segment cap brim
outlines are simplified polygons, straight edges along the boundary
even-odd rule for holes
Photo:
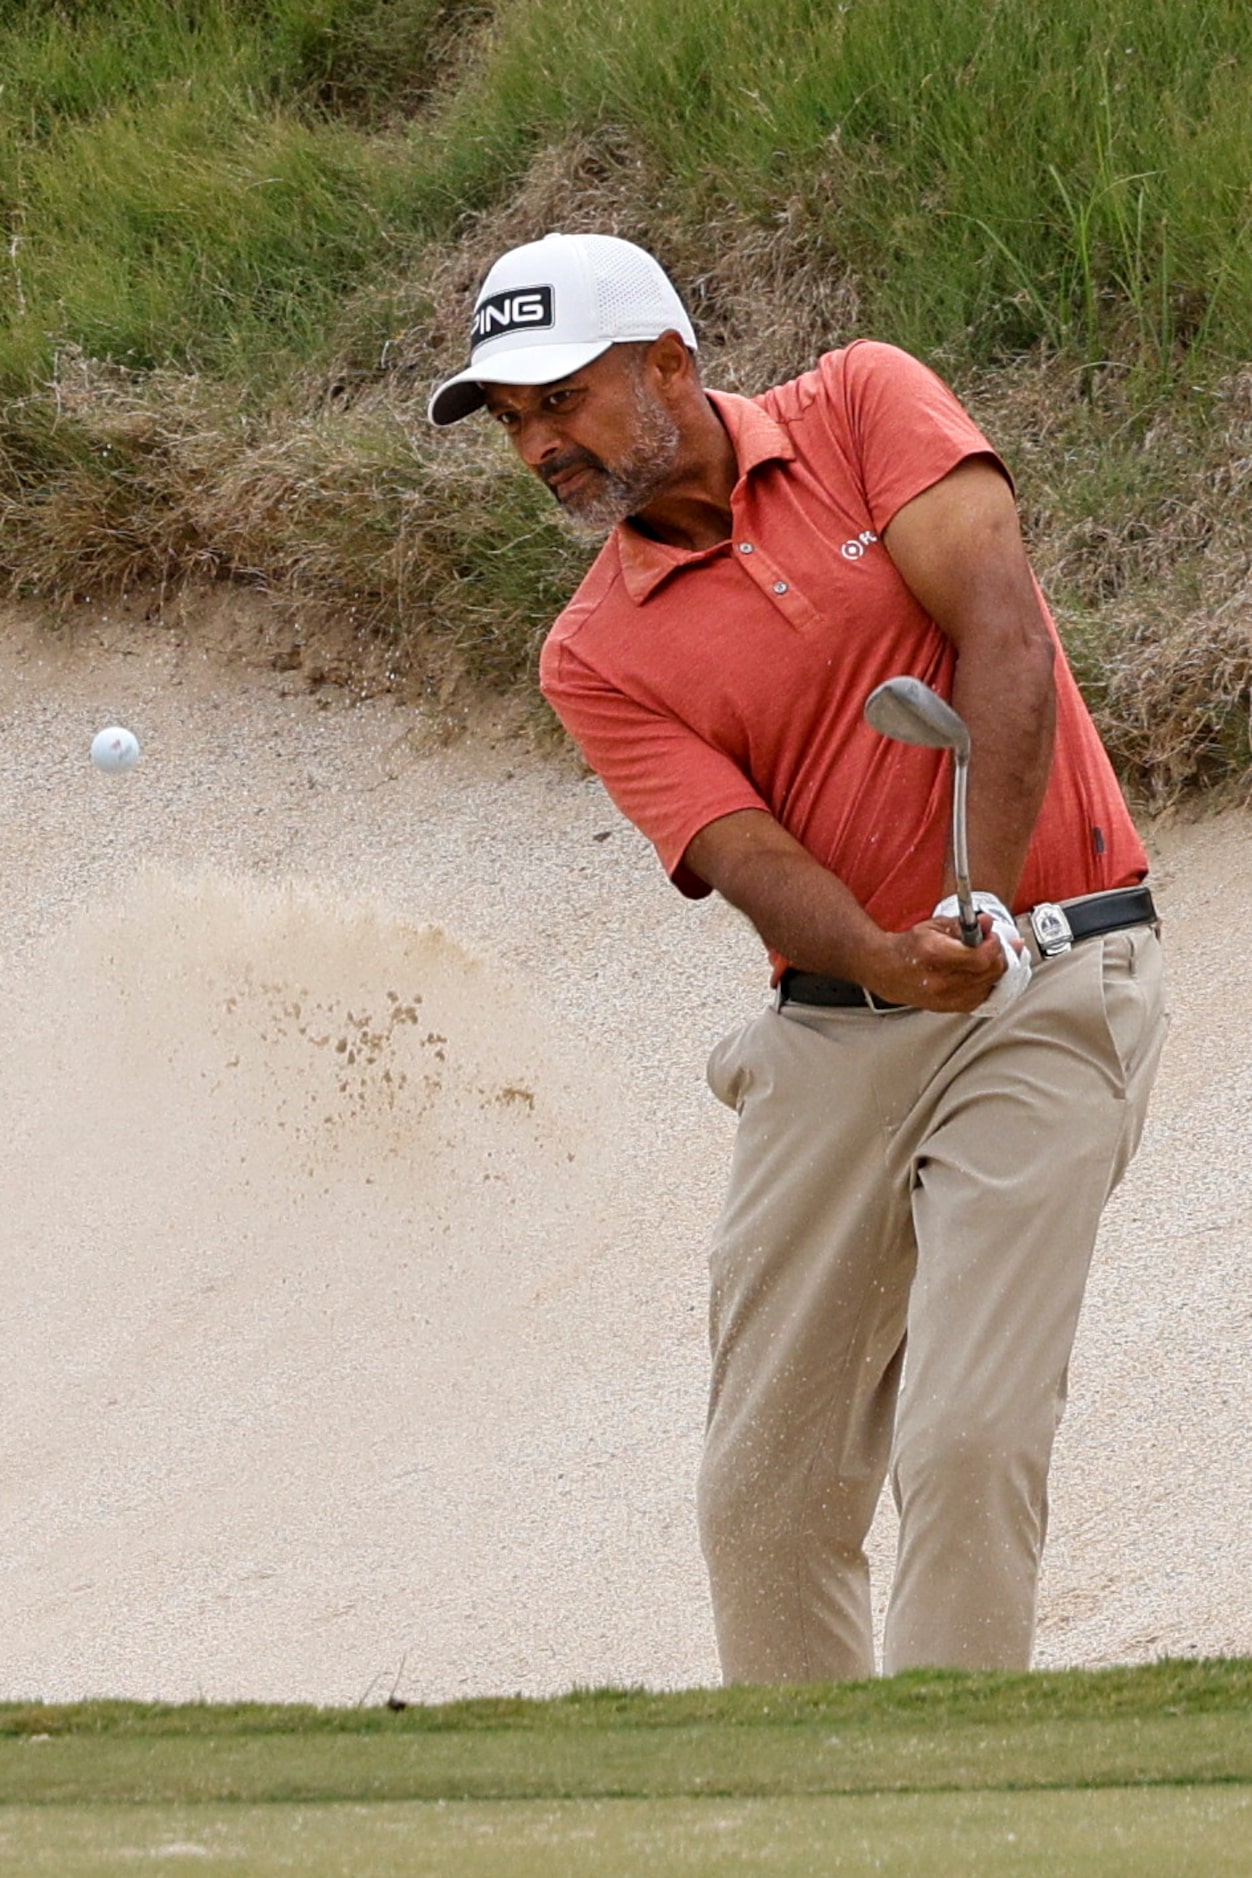
[[[530,386],[554,383],[575,373],[608,350],[615,341],[605,340],[588,343],[557,345],[528,344],[486,353],[485,349],[471,365],[438,387],[428,404],[428,419],[436,426],[448,426],[482,407],[485,401],[483,386],[490,384]]]

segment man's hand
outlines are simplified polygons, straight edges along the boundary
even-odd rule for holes
[[[950,917],[933,918],[899,934],[882,933],[860,980],[877,996],[889,1002],[944,1013],[971,1013],[982,1008],[1006,976],[1006,952],[988,914],[980,914],[983,941],[976,947],[965,946],[960,937],[959,920]]]
[[[999,939],[1006,961],[1006,970],[977,1012],[980,1017],[990,1017],[1005,1009],[1019,997],[1029,984],[1031,976],[1030,959],[1011,913],[995,894],[975,890],[973,900],[976,911],[990,919],[990,933]],[[934,918],[958,918],[959,908],[957,895],[947,895],[934,909]]]

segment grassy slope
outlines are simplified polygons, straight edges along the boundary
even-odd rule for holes
[[[694,1691],[669,1696],[615,1691],[583,1692],[549,1702],[506,1700],[400,1710],[11,1705],[0,1710],[0,1849],[27,1870],[123,1872],[154,1856],[196,1855],[201,1869],[485,1873],[569,1873],[853,1870],[1068,1872],[1238,1872],[1252,1810],[1252,1663],[1161,1663],[1145,1669],[1023,1677],[920,1674],[872,1684],[805,1690]]]
[[[1252,646],[1244,519],[1252,453],[1252,242],[1252,13],[1237,0],[1067,0],[1044,11],[1030,0],[866,0],[845,8],[794,0],[763,10],[732,0],[643,0],[626,12],[601,0],[74,0],[0,3],[0,386],[0,574],[45,600],[195,574],[262,580],[302,619],[335,617],[346,667],[404,669],[449,659],[494,686],[527,677],[541,631],[585,561],[487,437],[430,438],[421,413],[431,378],[461,355],[472,288],[498,246],[555,225],[611,227],[653,245],[691,292],[712,380],[749,389],[807,365],[820,347],[868,329],[919,350],[959,383],[1016,469],[1035,551],[1107,735],[1124,764],[1162,798],[1188,783],[1247,772]]]

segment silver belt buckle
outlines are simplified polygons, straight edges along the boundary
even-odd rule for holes
[[[1063,908],[1059,904],[1046,902],[1038,904],[1029,911],[1029,921],[1041,956],[1045,958],[1061,955],[1071,949],[1074,941],[1072,929]]]

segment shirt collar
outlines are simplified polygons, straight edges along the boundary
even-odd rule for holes
[[[738,496],[748,475],[768,461],[791,460],[795,449],[786,431],[755,401],[733,394],[711,391],[706,394],[730,436],[735,452],[739,474],[732,501]],[[653,540],[626,521],[613,532],[624,584],[632,600],[641,606],[669,574],[723,552],[724,543],[703,550],[689,551]]]

